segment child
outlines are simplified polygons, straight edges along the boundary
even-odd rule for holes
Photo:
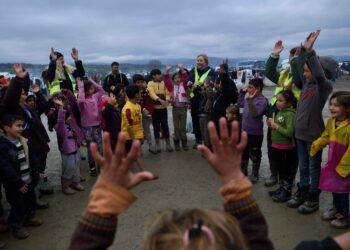
[[[111,149],[114,150],[115,148],[119,132],[121,131],[121,116],[119,106],[117,100],[113,97],[107,97],[107,101],[103,108],[102,109],[102,116],[105,122],[105,131],[109,132],[111,139]]]
[[[62,192],[67,195],[71,195],[75,194],[74,190],[83,191],[84,187],[80,183],[80,165],[79,167],[80,157],[77,136],[75,129],[71,126],[72,114],[65,109],[64,109],[62,100],[56,97],[53,101],[59,108],[57,118],[57,122],[54,127],[57,135],[58,146],[61,153],[62,163],[62,176],[61,178]]]
[[[153,104],[152,100],[149,94],[149,92],[147,88],[147,84],[145,81],[143,76],[139,74],[135,74],[133,77],[133,83],[137,85],[140,89],[140,103],[142,110],[142,122],[144,133],[144,137],[148,144],[149,148],[149,152],[153,154],[156,154],[157,152],[153,145],[151,133],[150,128],[150,126],[152,122],[152,116],[154,111]]]
[[[81,113],[81,117],[82,129],[84,133],[87,144],[88,159],[90,170],[90,176],[97,176],[98,170],[96,167],[95,162],[91,156],[90,145],[91,142],[95,142],[101,149],[102,140],[101,135],[102,137],[101,122],[99,117],[98,108],[98,101],[104,93],[104,91],[102,87],[91,79],[82,81],[79,78],[77,79],[79,92],[78,101],[79,108]]]
[[[133,84],[126,87],[126,92],[128,99],[122,110],[122,132],[126,133],[126,141],[125,148],[126,153],[128,153],[134,140],[138,140],[142,141],[144,136],[142,124],[142,114],[141,107],[138,103],[140,98],[140,91],[138,85]],[[140,168],[144,171],[144,160],[141,151],[140,151],[137,158],[137,162]]]
[[[237,121],[239,124],[241,130],[241,117],[240,110],[237,104],[230,104],[226,109],[226,119],[228,123],[228,128],[229,132],[231,132],[230,127],[231,129],[231,124],[233,121]]]
[[[0,175],[4,186],[7,199],[11,206],[8,222],[12,229],[13,236],[20,239],[27,238],[30,234],[23,225],[34,226],[39,226],[43,223],[42,220],[35,217],[36,203],[36,198],[34,189],[35,184],[38,180],[38,167],[32,159],[33,151],[28,147],[26,139],[22,136],[24,120],[20,116],[14,115],[6,115],[2,118],[2,122],[1,126],[5,136],[0,137]]]
[[[330,225],[336,228],[344,228],[350,226],[349,217],[349,204],[350,182],[350,91],[340,91],[335,93],[331,96],[329,106],[331,117],[328,121],[326,128],[318,139],[312,143],[310,153],[311,157],[328,145],[328,160],[325,166],[321,171],[319,188],[325,191],[332,192],[333,198],[333,208],[330,209],[322,214],[322,219],[331,220]]]
[[[156,150],[159,154],[161,152],[160,141],[160,129],[166,141],[167,151],[172,153],[173,149],[170,143],[168,122],[167,107],[168,103],[170,100],[170,94],[166,87],[164,83],[161,79],[162,75],[160,69],[153,69],[151,72],[152,81],[149,82],[148,85],[149,94],[153,101],[154,112],[152,118],[152,123],[154,130],[154,134],[156,142]]]
[[[179,72],[173,74],[172,78],[173,84],[171,82],[169,75],[169,73],[172,67],[171,65],[167,65],[166,72],[163,77],[165,84],[167,88],[171,94],[171,98],[173,107],[172,111],[173,115],[174,135],[174,143],[176,151],[180,151],[180,140],[184,151],[188,151],[186,128],[187,110],[187,106],[189,103],[186,92],[187,86],[187,72],[183,68],[182,64],[178,64]]]
[[[252,173],[250,178],[253,183],[257,182],[259,178],[259,171],[261,160],[262,153],[261,152],[261,148],[263,140],[263,123],[262,119],[264,114],[267,107],[267,99],[262,95],[263,85],[263,79],[255,78],[249,81],[248,86],[246,90],[241,90],[237,103],[238,107],[243,108],[242,128],[248,135],[248,144],[244,151],[242,155],[242,160],[241,165],[243,173],[248,174],[248,168],[249,158],[253,161]],[[249,96],[245,100],[245,96],[248,91]]]
[[[26,103],[30,109],[34,110],[36,106],[35,103],[36,103],[36,99],[34,95],[32,94],[31,94],[27,96]]]
[[[274,202],[284,202],[290,199],[294,176],[297,159],[297,153],[294,140],[294,124],[295,110],[292,105],[295,101],[295,96],[291,90],[283,90],[277,94],[277,98],[276,105],[279,111],[277,113],[274,118],[268,118],[268,125],[272,130],[271,138],[272,140],[271,151],[272,160],[276,163],[279,182],[279,187],[277,190],[269,192]]]
[[[291,67],[293,75],[297,75],[303,81],[302,86],[301,96],[297,106],[295,124],[295,136],[297,143],[297,147],[299,163],[300,182],[298,184],[298,189],[293,197],[287,203],[288,207],[298,208],[298,212],[304,214],[309,214],[318,210],[319,206],[319,197],[320,193],[319,186],[319,180],[321,167],[322,153],[321,149],[312,158],[309,154],[312,142],[320,136],[325,127],[324,126],[322,111],[330,93],[332,92],[332,83],[326,77],[315,52],[312,48],[314,43],[319,35],[320,31],[316,31],[311,33],[306,39],[300,52],[297,52],[298,57],[291,60]]]

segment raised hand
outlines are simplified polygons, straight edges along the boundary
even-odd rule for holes
[[[275,44],[273,52],[273,54],[278,55],[282,52],[284,48],[282,40],[278,40]]]
[[[12,67],[13,71],[14,70],[16,77],[24,79],[22,78],[25,78],[27,76],[27,72],[21,64],[14,64]]]
[[[316,40],[320,33],[320,30],[318,30],[314,32],[311,32],[307,38],[305,40],[303,46],[304,47],[306,51],[311,51]]]
[[[51,49],[51,53],[50,54],[51,60],[56,61],[57,57],[56,51],[55,53],[53,46]]]
[[[33,84],[32,87],[32,91],[33,93],[37,93],[40,92],[40,86],[37,84]]]
[[[173,65],[168,64],[167,66],[166,64],[166,72],[169,72],[171,70],[172,66]]]
[[[71,57],[72,57],[74,61],[78,61],[79,59],[78,50],[76,48],[72,48]]]
[[[92,143],[90,147],[92,155],[94,159],[101,168],[101,172],[98,178],[100,178],[104,181],[108,181],[109,183],[113,183],[125,188],[130,189],[144,181],[151,180],[157,178],[151,172],[145,171],[134,173],[131,170],[132,165],[136,162],[141,145],[140,141],[134,140],[131,148],[129,153],[125,157],[125,139],[126,141],[125,133],[121,132],[118,137],[118,140],[114,151],[111,150],[110,139],[109,134],[105,132],[103,135],[103,150],[104,154],[103,156],[98,152],[96,144]]]
[[[226,65],[228,65],[228,61],[229,63],[228,58],[227,58],[223,60],[223,64]]]
[[[177,66],[181,72],[183,69],[183,64],[179,63],[178,62]]]
[[[222,180],[224,184],[228,183],[230,181],[244,178],[245,176],[242,172],[240,166],[242,153],[247,143],[247,136],[246,132],[242,132],[240,142],[238,145],[239,131],[239,127],[238,122],[234,121],[231,125],[231,129],[232,133],[229,135],[227,127],[227,123],[225,118],[220,118],[219,122],[221,139],[219,139],[215,126],[213,122],[209,122],[208,126],[208,130],[210,139],[213,146],[213,153],[204,145],[199,145],[198,149],[204,156]]]

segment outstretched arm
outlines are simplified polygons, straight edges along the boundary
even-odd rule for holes
[[[141,143],[137,140],[134,141],[131,149],[127,156],[124,155],[125,145],[125,133],[119,133],[117,145],[114,151],[111,150],[110,141],[110,137],[108,133],[103,133],[103,156],[98,152],[96,144],[92,143],[91,150],[93,157],[101,168],[101,172],[90,194],[88,204],[81,217],[78,225],[71,240],[69,249],[107,249],[113,242],[116,230],[118,214],[125,210],[136,200],[136,196],[129,190],[144,181],[155,179],[155,177],[152,173],[145,171],[134,173],[131,170],[132,165],[136,162],[141,145]]]
[[[214,123],[210,122],[208,125],[208,130],[211,142],[213,146],[213,152],[203,145],[199,145],[198,148],[222,180],[223,186],[220,191],[224,198],[224,206],[225,210],[238,220],[242,231],[246,239],[249,249],[273,249],[272,243],[268,236],[267,224],[264,217],[260,211],[254,198],[251,191],[251,183],[242,172],[240,168],[241,156],[244,149],[247,143],[247,135],[244,131],[238,144],[239,134],[239,126],[237,122],[231,123],[231,135],[229,135],[225,118],[221,118],[219,122],[221,139],[217,134]]]

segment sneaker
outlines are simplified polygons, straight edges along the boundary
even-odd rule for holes
[[[336,219],[337,210],[333,207],[334,208],[331,208],[325,212],[324,211],[321,215],[321,218],[324,220],[332,220]]]
[[[75,190],[80,191],[84,191],[85,190],[84,186],[83,186],[79,183],[73,183],[69,186]]]
[[[25,239],[29,237],[30,235],[30,234],[26,228],[22,227],[15,227],[12,229],[12,233],[15,238],[20,239]]]
[[[268,192],[269,196],[271,196],[271,197],[275,195],[276,195],[282,191],[283,187],[280,186],[278,189],[271,191]]]
[[[38,227],[42,225],[43,224],[43,220],[34,216],[30,218],[25,221],[24,225],[27,226],[34,227]]]
[[[42,199],[37,198],[36,201],[36,208],[39,209],[45,209],[49,208],[49,203],[46,201],[40,200]]]
[[[318,210],[319,208],[319,202],[317,201],[305,201],[303,204],[298,207],[298,212],[302,214],[310,214]]]
[[[251,174],[249,177],[249,180],[254,184],[259,180],[259,176],[255,174]]]
[[[349,219],[338,213],[337,215],[336,213],[336,219],[332,220],[330,223],[331,226],[335,228],[340,229],[346,228],[350,226],[350,222]]]
[[[62,190],[63,195],[64,194],[69,195],[74,195],[75,193],[75,191],[71,188],[69,187]]]
[[[298,184],[298,188],[294,195],[292,196],[290,200],[287,201],[287,206],[291,208],[296,208],[300,206],[300,205],[304,203],[309,187],[308,186],[304,187],[299,187],[299,185]]]
[[[271,187],[277,184],[277,177],[272,175],[266,180],[265,179],[264,186],[269,187]]]
[[[96,168],[90,168],[90,176],[95,177],[97,177],[98,173]]]
[[[272,199],[274,202],[281,203],[285,202],[289,200],[291,196],[291,192],[285,188],[282,188],[281,191],[272,196]]]

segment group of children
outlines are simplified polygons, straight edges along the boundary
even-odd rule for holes
[[[241,171],[248,176],[249,158],[252,162],[250,180],[254,183],[258,181],[262,154],[261,149],[263,141],[263,117],[269,113],[266,123],[270,131],[271,150],[269,160],[275,165],[279,187],[269,193],[275,202],[287,202],[288,207],[297,207],[300,213],[310,213],[318,209],[320,190],[333,192],[333,208],[321,215],[331,221],[331,225],[340,228],[350,226],[349,217],[350,166],[350,92],[344,91],[334,93],[330,99],[330,107],[331,117],[324,132],[322,110],[333,88],[326,78],[312,46],[318,35],[315,31],[305,42],[303,48],[296,50],[291,62],[293,81],[302,83],[298,85],[301,93],[297,106],[297,98],[292,90],[287,88],[277,93],[273,112],[269,112],[272,108],[270,102],[263,94],[263,80],[259,78],[250,79],[247,87],[241,90],[237,98],[237,90],[233,81],[229,79],[227,60],[221,65],[219,77],[217,81],[208,75],[195,85],[189,79],[189,73],[178,63],[179,70],[170,77],[171,65],[167,66],[164,76],[158,68],[151,71],[152,80],[147,84],[142,75],[134,75],[132,85],[113,87],[113,93],[105,93],[102,87],[91,79],[77,74],[75,81],[78,90],[76,95],[70,89],[62,88],[47,100],[40,99],[40,110],[44,110],[48,118],[48,126],[50,130],[55,130],[62,161],[61,191],[68,196],[85,189],[80,183],[85,180],[80,171],[80,147],[86,142],[91,176],[98,176],[99,168],[91,154],[90,143],[94,142],[101,153],[102,147],[102,130],[110,132],[112,150],[116,146],[119,132],[126,133],[125,154],[131,149],[133,140],[147,141],[149,152],[156,154],[162,152],[161,139],[163,136],[168,153],[173,151],[168,123],[168,104],[171,103],[174,128],[173,142],[176,150],[189,150],[186,133],[186,120],[188,108],[195,109],[203,143],[209,148],[214,148],[209,139],[208,126],[209,121],[213,121],[219,133],[219,118],[225,116],[228,122],[238,121],[240,129],[247,133],[248,143],[242,155]],[[7,199],[11,206],[9,221],[16,238],[26,238],[30,234],[25,230],[24,225],[40,226],[43,222],[34,216],[36,196],[34,190],[37,180],[44,175],[42,159],[32,155],[42,152],[40,147],[35,147],[30,129],[43,128],[41,120],[36,119],[34,123],[14,113],[5,112],[1,106],[2,121],[1,127],[4,134],[0,139],[0,172]],[[8,92],[2,99],[5,103],[12,97],[11,86],[18,85],[21,91],[16,94],[22,112],[31,118],[40,114],[37,99],[27,95],[24,80],[29,74],[18,64],[15,68],[16,77],[11,81]],[[322,149],[329,144],[327,165],[320,171]],[[296,165],[299,165],[300,177],[296,194],[291,193],[297,171]],[[145,170],[143,155],[139,151],[137,163],[141,170]],[[52,52],[50,60],[57,60],[59,55]],[[154,146],[150,130],[152,123],[155,140]],[[48,143],[48,138],[40,139],[44,145]],[[28,140],[30,148],[22,135],[22,131]],[[196,96],[196,103],[191,99]],[[33,94],[39,95],[36,89]]]

